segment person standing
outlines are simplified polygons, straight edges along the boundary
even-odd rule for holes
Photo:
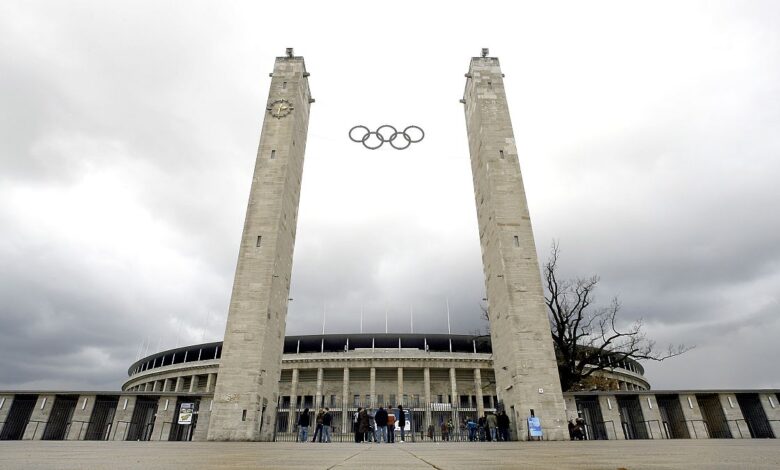
[[[477,429],[478,425],[477,424],[474,420],[473,418],[469,417],[467,421],[466,426],[468,430],[468,435],[469,441],[475,441],[477,436]]]
[[[396,417],[391,407],[388,413],[388,425],[387,423],[388,441],[390,443],[394,443],[395,425]]]
[[[367,409],[363,408],[359,411],[358,418],[358,430],[361,435],[361,442],[365,442],[368,441],[368,435],[371,430],[370,426],[370,422],[368,414]]]
[[[376,412],[374,418],[377,430],[376,439],[378,444],[383,441],[387,444],[387,434],[388,414],[386,410],[381,406]]]
[[[353,416],[353,427],[355,443],[361,443],[363,436],[359,429],[359,418],[362,407],[358,407],[356,411]]]
[[[321,442],[331,443],[331,433],[332,415],[327,406],[323,415],[322,428],[322,434],[320,443]]]
[[[504,412],[506,411],[500,410],[497,419],[497,426],[501,440],[504,441],[510,441],[510,434],[509,430],[510,426],[510,421],[508,415]]]
[[[398,425],[400,429],[400,442],[403,443],[404,441],[404,434],[405,430],[406,420],[405,412],[402,405],[398,405],[399,414],[398,419]]]
[[[489,412],[486,417],[486,420],[489,431],[490,439],[492,441],[497,441],[497,419],[496,415],[491,412]]]
[[[305,408],[302,413],[299,417],[298,421],[299,431],[299,442],[303,443],[307,442],[307,437],[308,429],[310,422],[309,409]]]
[[[316,424],[315,433],[312,442],[316,442],[319,436],[319,442],[322,442],[322,433],[324,409],[320,409],[316,416]]]

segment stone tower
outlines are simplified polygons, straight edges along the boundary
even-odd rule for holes
[[[468,72],[464,98],[465,110],[488,304],[497,392],[516,428],[518,439],[527,439],[527,418],[532,410],[540,419],[546,439],[568,439],[563,399],[543,293],[540,273],[530,219],[499,61],[483,52],[483,57],[472,58]]]
[[[275,62],[250,193],[229,309],[222,353],[208,433],[208,440],[255,441],[272,441],[275,420],[296,227],[311,99],[304,59],[293,55],[292,49],[288,49],[286,57],[278,57]]]

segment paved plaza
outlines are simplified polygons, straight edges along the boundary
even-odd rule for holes
[[[780,469],[780,447],[777,440],[675,440],[671,441],[618,441],[481,443],[371,444],[326,444],[207,442],[114,442],[8,441],[0,442],[0,469],[90,469],[218,469],[372,469],[376,468],[429,469],[580,469]]]

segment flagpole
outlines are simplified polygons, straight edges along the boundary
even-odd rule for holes
[[[326,310],[326,306],[324,303],[323,307],[323,311],[322,326],[322,335],[326,334],[325,333],[325,324]]]
[[[388,313],[387,308],[386,306],[385,313],[385,332],[387,335],[388,331]]]
[[[360,332],[362,335],[363,331],[363,306],[361,303],[360,318]]]
[[[413,333],[413,306],[410,305],[410,328],[412,335]]]
[[[448,298],[446,300],[447,318],[448,334],[451,334],[450,317],[450,311],[449,307]]]

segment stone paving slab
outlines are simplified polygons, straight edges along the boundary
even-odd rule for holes
[[[210,469],[228,470],[241,469],[435,469],[443,470],[474,469],[625,469],[629,470],[652,469],[780,469],[780,440],[707,440],[627,441],[475,443],[358,444],[280,443],[172,442],[110,442],[0,441],[0,469],[114,470],[135,469],[153,470],[179,468],[191,470]]]

